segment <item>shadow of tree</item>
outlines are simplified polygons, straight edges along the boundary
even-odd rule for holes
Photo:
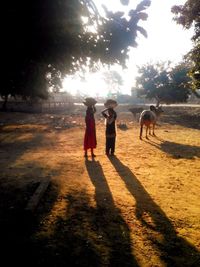
[[[162,141],[161,143],[157,143],[154,141],[149,139],[147,142],[147,140],[143,140],[146,142],[157,148],[170,155],[174,158],[177,159],[185,158],[186,159],[194,159],[194,157],[200,157],[200,147],[198,146],[187,145],[173,142],[167,141]]]
[[[4,183],[4,178],[2,181],[1,179],[0,190],[1,203],[0,208],[0,231],[1,241],[3,245],[1,250],[2,256],[1,260],[6,262],[6,266],[13,266],[13,264],[18,265],[26,266],[28,261],[28,266],[36,266],[33,259],[38,257],[34,255],[35,251],[35,243],[32,238],[32,235],[36,232],[40,222],[39,218],[37,213],[31,212],[26,211],[26,206],[31,197],[34,193],[39,184],[39,180],[37,176],[34,182],[28,182],[18,186],[16,183]],[[51,195],[48,201],[48,206],[50,210],[58,194],[58,187],[53,186],[51,182],[47,190]],[[41,167],[40,165],[34,164],[33,168],[36,169]],[[46,173],[41,172],[41,176],[45,177]]]
[[[165,262],[166,266],[178,266],[176,267],[185,266],[200,266],[200,252],[191,244],[184,239],[179,237],[173,225],[164,212],[154,201],[145,189],[137,178],[128,167],[123,164],[117,157],[110,157],[109,159],[124,182],[127,188],[132,195],[136,201],[136,217],[141,221],[143,225],[147,230],[147,236],[154,246],[160,251],[160,255],[161,259]],[[163,238],[158,238],[158,233]],[[151,219],[151,223],[149,222],[149,218]]]
[[[14,162],[22,155],[27,151],[30,149],[38,148],[39,147],[41,148],[48,147],[47,138],[42,134],[35,134],[34,136],[27,140],[21,140],[15,139],[16,135],[13,133],[2,139],[0,141],[0,152],[3,157],[1,157],[0,161],[0,165],[4,164],[6,161],[6,167],[10,166]]]
[[[40,203],[41,207],[39,207],[35,213],[29,213],[24,209],[42,179],[50,175],[59,175],[62,167],[49,167],[43,166],[39,160],[32,160],[27,158],[27,160],[21,162],[13,167],[18,159],[27,152],[33,152],[39,148],[49,148],[49,141],[52,145],[56,145],[56,140],[51,141],[51,137],[47,137],[44,132],[38,132],[31,129],[26,130],[23,129],[19,131],[12,130],[1,132],[0,141],[0,165],[2,172],[0,180],[0,196],[1,200],[0,205],[0,235],[3,246],[1,250],[2,262],[6,262],[6,266],[20,265],[25,266],[43,266],[44,258],[48,259],[48,253],[50,249],[46,250],[44,249],[47,244],[45,242],[38,242],[37,237],[37,231],[40,227],[41,219],[42,218],[49,214],[57,198],[58,198],[59,188],[56,184],[51,182],[47,190]],[[54,261],[54,265],[52,265],[48,260],[49,266],[58,266]],[[24,133],[28,132],[27,138],[23,138]]]
[[[200,111],[199,107],[172,107],[168,106],[170,107],[164,107],[164,111],[165,111],[164,115],[162,117],[162,122],[171,124],[172,125],[178,125],[189,128],[196,129],[200,129]]]
[[[39,222],[37,216],[33,213],[28,213],[25,211],[25,207],[41,181],[49,174],[53,173],[54,174],[59,173],[60,170],[53,168],[48,170],[38,161],[33,161],[29,159],[19,164],[15,165],[18,159],[27,152],[31,152],[38,148],[48,146],[48,144],[44,134],[35,132],[33,136],[31,131],[27,138],[23,138],[24,131],[18,132],[14,130],[1,132],[0,143],[0,165],[2,172],[0,182],[0,196],[1,200],[0,209],[0,234],[2,242],[4,245],[2,251],[2,256],[6,256],[5,261],[8,266],[12,266],[14,260],[14,264],[27,265],[27,259],[31,260],[34,245],[31,239],[32,234],[35,232]],[[58,190],[54,188],[53,193],[52,192],[50,183],[49,191],[50,189],[54,200],[57,198]],[[50,206],[54,203],[52,202],[48,204]]]

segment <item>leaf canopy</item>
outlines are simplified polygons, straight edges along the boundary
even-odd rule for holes
[[[125,67],[130,47],[137,46],[136,39],[138,32],[146,36],[145,30],[138,25],[139,21],[147,19],[147,14],[144,12],[150,4],[150,0],[144,0],[137,6],[135,10],[130,10],[128,19],[122,12],[113,12],[104,8],[105,12],[105,16],[100,15],[93,0],[33,0],[25,1],[26,0],[17,1],[11,0],[4,3],[3,10],[5,17],[5,26],[3,27],[2,40],[3,46],[2,50],[4,55],[3,64],[4,73],[2,86],[0,92],[1,96],[10,95],[19,95],[23,97],[39,97],[44,98],[48,96],[48,86],[58,89],[61,85],[61,80],[67,74],[71,74],[81,69],[89,68],[93,69],[98,68],[99,63],[108,65],[118,63]],[[128,5],[128,1],[121,1],[123,5]]]

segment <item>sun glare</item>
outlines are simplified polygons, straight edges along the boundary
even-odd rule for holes
[[[181,26],[176,24],[173,20],[173,15],[170,8],[174,5],[179,5],[184,4],[186,0],[170,0],[164,1],[158,0],[154,0],[146,11],[148,13],[148,17],[147,21],[143,21],[139,24],[146,29],[148,34],[148,38],[138,35],[137,41],[138,47],[130,50],[129,59],[127,63],[128,69],[124,70],[114,67],[111,70],[119,70],[119,74],[122,76],[123,84],[120,89],[123,94],[131,94],[131,87],[135,85],[135,78],[137,75],[137,67],[150,62],[155,63],[159,61],[170,61],[173,63],[177,63],[181,61],[183,56],[192,48],[192,43],[191,39],[192,35],[192,30],[184,30]],[[103,69],[99,73],[93,74],[86,74],[84,82],[77,76],[66,78],[63,83],[63,89],[74,95],[78,94],[83,96],[87,95],[94,96],[107,96],[111,88],[105,82],[102,76]],[[110,10],[116,11],[121,10],[126,12],[126,10],[134,9],[141,0],[130,0],[129,6],[122,6],[119,0],[94,0],[99,10],[103,11],[100,5],[104,4]]]
[[[64,81],[63,82],[63,90],[65,90],[73,95],[92,96],[107,96],[108,92],[108,89],[106,83],[105,83],[101,73],[100,72],[98,73],[91,73],[86,75],[84,80],[81,80],[81,78],[76,76],[66,77]]]

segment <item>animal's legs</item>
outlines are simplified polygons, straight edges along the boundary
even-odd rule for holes
[[[153,136],[155,136],[155,131],[154,133],[155,129],[155,124],[153,124]]]
[[[151,126],[149,124],[149,135],[151,135]]]
[[[140,139],[142,139],[143,126],[143,124],[141,124],[140,131]]]
[[[148,134],[149,126],[146,126],[146,139],[150,139],[148,137]]]

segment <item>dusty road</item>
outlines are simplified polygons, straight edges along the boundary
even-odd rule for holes
[[[21,262],[29,255],[29,266],[67,266],[146,266],[200,266],[200,149],[199,112],[184,113],[180,110],[175,114],[168,110],[156,129],[157,137],[151,137],[142,141],[138,138],[139,130],[137,121],[133,121],[132,114],[125,112],[118,113],[118,123],[124,123],[128,126],[126,130],[117,129],[116,156],[111,158],[106,157],[104,151],[105,136],[104,138],[105,125],[101,117],[97,114],[96,121],[98,145],[96,151],[97,158],[85,160],[82,148],[84,129],[84,119],[82,115],[44,115],[12,114],[2,115],[0,160],[1,174],[0,186],[1,200],[1,229],[5,238],[5,249],[19,258]],[[34,214],[34,223],[29,230],[21,226],[24,208],[39,182],[46,177],[50,177],[51,184]]]

